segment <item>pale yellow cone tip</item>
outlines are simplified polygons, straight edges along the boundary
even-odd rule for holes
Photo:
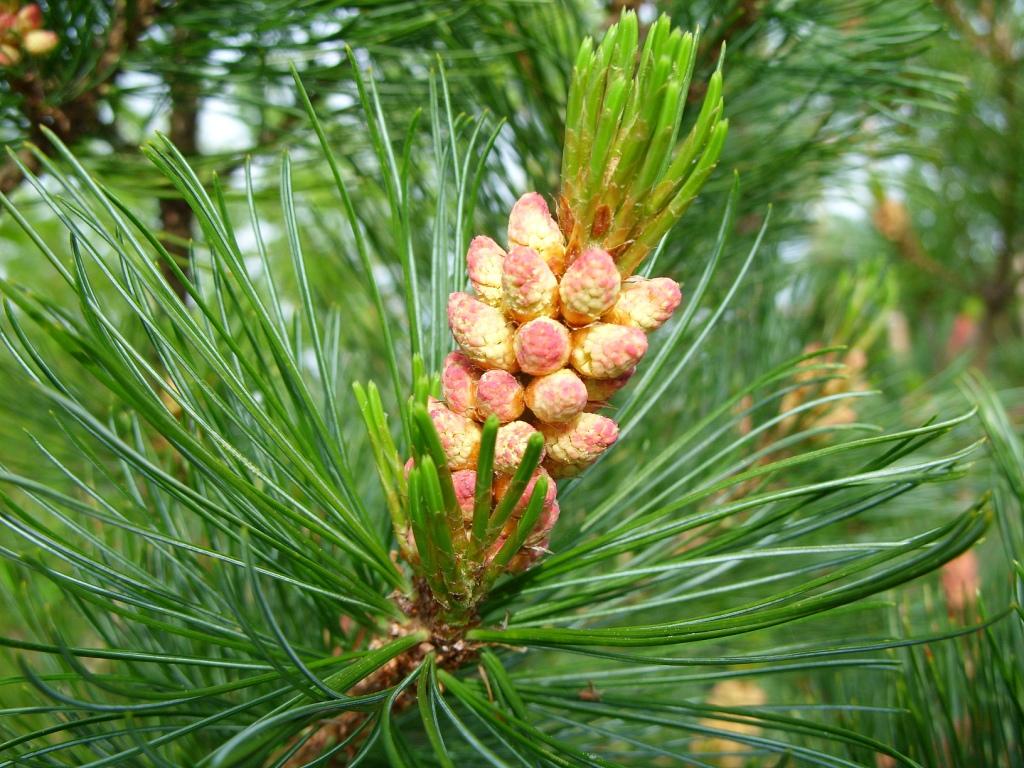
[[[513,372],[517,370],[516,356],[513,343],[514,329],[500,311],[464,293],[458,292],[450,295],[448,303],[448,318],[453,337],[466,356],[476,365],[485,369],[501,369]]]
[[[523,421],[513,421],[498,428],[495,448],[494,471],[500,474],[513,474],[521,462],[531,435],[538,430]]]
[[[594,462],[618,438],[618,428],[615,422],[608,418],[597,414],[583,412],[565,425],[540,424],[540,429],[545,437],[546,458],[544,465],[553,477],[557,478],[577,475]]]
[[[572,336],[571,364],[582,376],[597,379],[613,379],[623,375],[636,366],[647,350],[648,344],[646,335],[641,329],[606,323],[598,323],[575,331]]]
[[[633,277],[625,281],[615,304],[604,318],[607,322],[639,328],[647,332],[655,330],[669,319],[681,301],[681,291],[678,283],[668,277],[649,278]]]
[[[471,241],[467,255],[467,269],[470,280],[478,299],[494,307],[499,307],[502,301],[502,269],[506,253],[494,240],[485,236],[477,236]]]
[[[475,468],[481,440],[481,428],[476,422],[451,410],[444,404],[431,397],[428,402],[428,412],[438,434],[451,471],[471,469]]]
[[[40,56],[45,55],[53,51],[59,43],[59,36],[54,32],[49,30],[37,29],[26,32],[22,39],[22,45],[26,52],[33,56]]]
[[[532,248],[521,246],[513,246],[505,257],[502,271],[503,308],[508,315],[519,322],[524,322],[540,316],[551,316],[556,314],[558,309],[558,281],[548,265]]]
[[[564,368],[551,374],[534,378],[526,388],[525,402],[532,412],[540,421],[552,423],[561,423],[569,421],[584,409],[588,401],[587,387],[577,374],[570,369]]]
[[[607,252],[599,248],[591,248],[584,252],[568,267],[559,285],[562,315],[569,324],[578,327],[594,322],[614,306],[619,295],[621,278],[614,261]]]
[[[564,239],[556,221],[552,218],[547,204],[543,197],[534,191],[521,196],[515,204],[510,214],[508,228],[508,238],[509,246],[519,245],[531,248],[545,260],[555,275],[560,275],[565,271],[566,257]]]

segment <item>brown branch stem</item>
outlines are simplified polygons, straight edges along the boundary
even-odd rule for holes
[[[199,85],[194,78],[179,73],[172,76],[169,85],[171,107],[168,138],[185,157],[194,157],[197,153],[199,103]],[[160,198],[159,207],[164,246],[175,260],[182,274],[189,278],[189,243],[192,239],[194,214],[187,202],[179,197]],[[179,298],[184,302],[188,293],[186,286],[177,272],[169,264],[162,262],[160,266],[163,276]],[[184,48],[191,34],[179,28],[173,37],[179,48]]]

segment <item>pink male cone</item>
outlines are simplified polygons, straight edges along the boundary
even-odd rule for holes
[[[492,370],[484,373],[477,384],[476,412],[478,420],[483,421],[490,415],[496,416],[501,424],[513,421],[521,416],[525,408],[523,388],[516,377],[502,370]]]
[[[513,319],[524,322],[536,317],[556,315],[558,305],[558,281],[548,265],[533,249],[521,246],[516,246],[511,248],[503,263],[502,283],[504,304],[503,308]]]
[[[516,522],[520,519],[529,502],[536,484],[542,477],[547,479],[548,485],[543,502],[541,515],[538,519],[538,523],[546,518],[548,512],[555,501],[557,494],[557,488],[556,484],[547,471],[539,467],[534,473],[513,509],[505,528],[505,533],[510,534],[514,531]],[[511,475],[500,475],[494,481],[494,498],[496,505],[503,499],[511,482]]]
[[[462,352],[452,352],[445,359],[443,366],[441,380],[443,396],[449,408],[457,413],[471,418],[475,417],[478,383],[481,373]]]
[[[603,416],[584,412],[565,425],[540,424],[540,428],[545,437],[545,447],[547,455],[544,465],[553,477],[558,478],[577,475],[594,462],[617,439],[618,429],[615,422]]]
[[[502,301],[502,274],[503,264],[506,254],[504,250],[490,238],[485,236],[477,236],[471,241],[467,255],[467,269],[471,283],[479,299],[485,303],[498,308]]]
[[[559,423],[568,421],[583,410],[588,400],[587,386],[572,370],[562,369],[549,375],[534,378],[526,389],[526,404],[538,419],[544,422]]]
[[[476,422],[451,410],[437,399],[430,398],[428,402],[428,412],[437,431],[451,471],[471,469],[475,467],[481,440],[481,428]]]
[[[597,411],[607,406],[610,399],[616,392],[626,385],[635,372],[634,368],[613,379],[600,379],[584,378],[583,382],[587,391],[587,404],[586,409],[590,411]]]
[[[460,470],[452,473],[452,479],[457,503],[462,514],[464,524],[468,527],[472,522],[475,498],[475,488],[477,473],[473,470]]]
[[[541,515],[533,531],[527,539],[522,549],[511,559],[505,569],[510,573],[516,573],[527,570],[531,566],[546,552],[550,541],[551,532],[560,514],[559,504],[555,502]]]
[[[514,331],[500,311],[464,293],[458,292],[450,295],[448,303],[448,320],[454,338],[467,357],[480,368],[513,371],[517,369],[516,357],[513,342]]]
[[[14,19],[13,25],[17,32],[24,34],[30,30],[40,29],[44,21],[43,13],[40,7],[37,3],[30,3],[23,6],[18,10]]]
[[[592,248],[580,255],[567,269],[559,285],[559,292],[563,317],[571,325],[578,327],[594,322],[614,305],[619,295],[621,279],[613,258],[604,249]]]
[[[537,376],[545,375],[556,371],[565,366],[570,354],[570,335],[565,326],[550,318],[537,318],[519,327],[514,338],[514,353],[518,364],[524,373]]]
[[[606,322],[639,328],[647,332],[655,330],[669,319],[681,301],[681,291],[678,283],[669,278],[663,277],[648,279],[634,277],[625,281],[617,301],[605,317]]]
[[[614,379],[626,373],[636,366],[647,350],[648,344],[645,333],[640,329],[605,323],[598,323],[573,332],[572,338],[571,365],[584,377],[599,379]]]
[[[497,432],[495,448],[494,469],[496,473],[509,475],[515,472],[521,462],[531,435],[538,430],[523,421],[513,421],[500,427]]]
[[[558,225],[551,216],[547,203],[541,195],[532,192],[523,195],[515,204],[510,214],[508,228],[508,239],[510,247],[517,245],[529,247],[538,253],[547,263],[555,275],[560,275],[564,272],[566,259],[564,239]]]

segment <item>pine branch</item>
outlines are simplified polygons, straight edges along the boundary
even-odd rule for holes
[[[26,175],[35,208],[0,201],[47,273],[4,276],[1,336],[16,392],[37,396],[57,429],[31,442],[42,469],[0,467],[0,601],[18,632],[0,645],[23,658],[0,729],[0,747],[18,763],[249,766],[341,758],[406,766],[684,764],[742,751],[752,762],[857,763],[912,754],[854,721],[867,711],[841,688],[807,703],[808,679],[826,670],[850,685],[903,671],[893,653],[927,637],[887,632],[889,590],[925,576],[975,545],[1003,498],[989,495],[972,413],[944,401],[911,426],[887,431],[868,421],[869,392],[849,392],[823,349],[785,358],[794,330],[777,309],[779,282],[753,271],[770,216],[734,256],[739,183],[714,217],[693,217],[712,242],[673,260],[660,244],[715,164],[725,132],[716,74],[690,142],[679,137],[694,40],[658,21],[647,38],[659,76],[636,66],[637,18],[628,13],[600,46],[584,48],[570,106],[566,198],[594,273],[572,276],[562,235],[539,194],[525,195],[508,222],[515,255],[497,283],[467,251],[479,202],[506,194],[515,152],[501,126],[463,116],[444,73],[437,73],[424,114],[395,127],[390,105],[410,104],[407,78],[392,89],[356,69],[358,108],[322,125],[300,84],[296,91],[323,152],[300,167],[286,154],[263,190],[247,164],[244,187],[208,186],[181,151],[194,135],[194,94],[180,94],[181,148],[160,136],[144,148],[158,178],[188,206],[197,270],[189,275],[172,256],[166,229],[151,228],[135,202],[94,178],[53,131]],[[450,346],[446,301],[453,292],[476,303],[457,341],[514,391],[547,375],[510,370],[516,332],[537,319],[583,331],[604,324],[626,329],[635,345],[596,344],[574,363],[607,384],[646,334],[621,322],[666,323],[612,411],[622,428],[614,450],[584,430],[559,443],[558,410],[530,394],[531,421],[556,436],[522,440],[519,461],[498,453],[499,408],[528,398],[480,399],[483,372],[468,370],[473,416],[443,412],[431,395],[456,399],[452,380],[437,384]],[[647,315],[607,299],[640,264],[631,286],[649,284],[652,265],[688,281],[686,303],[677,314],[634,296]],[[378,4],[352,15],[352,27],[385,25],[391,42],[426,21],[418,6]],[[1018,447],[986,394],[983,412],[1011,478]],[[537,464],[588,472],[558,488],[558,523]],[[740,675],[758,680],[762,694],[737,702],[707,689]],[[825,423],[817,415],[857,394],[858,421]],[[539,99],[551,83],[538,65],[522,99]],[[617,222],[626,237],[601,257],[605,221]],[[603,409],[612,393],[593,398],[586,386],[573,407]],[[888,723],[900,716],[879,706],[867,713]],[[339,200],[321,196],[327,173]],[[467,260],[476,297],[464,294]],[[447,20],[449,3],[425,8]],[[755,161],[785,150],[771,142]],[[516,257],[531,280],[516,283]],[[382,375],[388,387],[355,384]]]

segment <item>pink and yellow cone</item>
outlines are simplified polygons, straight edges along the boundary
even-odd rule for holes
[[[453,471],[475,468],[481,440],[481,428],[474,420],[450,410],[444,403],[431,398],[428,403],[428,412],[437,432],[449,466]]]
[[[616,379],[634,368],[646,352],[648,344],[646,335],[642,330],[609,323],[597,323],[573,332],[572,341],[571,364],[581,375],[594,379]]]
[[[562,324],[552,318],[536,318],[520,326],[515,333],[513,345],[517,363],[524,373],[535,376],[541,376],[553,373],[566,365],[571,353],[571,339],[568,329]]]
[[[613,420],[597,414],[584,412],[577,415],[573,420],[563,425],[541,425],[541,430],[545,437],[546,458],[544,465],[553,477],[559,478],[577,475],[596,461],[607,448],[614,443],[618,436],[618,426]]]
[[[516,355],[513,347],[514,329],[498,309],[475,299],[466,293],[452,293],[448,302],[448,320],[454,338],[467,357],[478,366],[485,369],[517,370]]]
[[[537,317],[555,315],[558,307],[559,283],[549,266],[533,249],[521,246],[515,246],[509,252],[503,261],[502,284],[504,309],[511,318],[517,321],[524,322]]]
[[[466,416],[475,417],[478,385],[481,376],[480,372],[466,355],[460,352],[452,352],[445,359],[442,370],[441,382],[443,396],[449,408],[456,413]]]
[[[584,326],[597,320],[614,306],[619,296],[621,280],[618,270],[611,256],[602,249],[592,248],[581,254],[567,269],[559,285],[562,315],[568,324],[574,327]]]
[[[522,415],[525,407],[523,387],[514,375],[502,370],[491,370],[482,374],[477,385],[476,413],[479,419],[484,420],[493,415],[503,424],[516,420]]]
[[[495,447],[494,464],[494,471],[500,475],[512,475],[521,462],[526,450],[528,441],[531,435],[538,430],[524,421],[514,421],[501,426],[498,430]]]
[[[540,422],[562,423],[570,420],[584,409],[588,401],[587,387],[577,374],[569,369],[564,368],[551,374],[534,378],[526,388],[525,403]]]
[[[504,250],[490,238],[485,236],[479,236],[472,239],[467,256],[467,269],[471,283],[478,298],[489,305],[497,307],[501,304],[503,294],[502,281],[503,264],[506,254]]]
[[[517,245],[531,248],[543,258],[555,275],[560,275],[565,271],[566,263],[565,241],[557,223],[550,214],[547,203],[541,195],[532,192],[524,195],[516,202],[510,214],[507,234],[510,247]]]
[[[606,322],[639,328],[647,332],[655,330],[668,320],[681,301],[681,292],[678,284],[669,278],[662,277],[650,279],[631,277],[624,282],[617,301],[605,317]]]
[[[5,3],[0,10],[0,67],[8,67],[16,65],[21,62],[23,53],[33,57],[43,56],[52,52],[59,44],[60,38],[54,31],[42,28],[45,20],[40,6],[36,3],[29,3],[16,10]]]
[[[507,251],[486,235],[473,238],[466,256],[473,295],[459,292],[449,296],[448,321],[459,350],[446,357],[440,380],[446,404],[431,399],[428,409],[453,472],[456,499],[466,525],[471,525],[482,422],[492,415],[499,421],[494,458],[493,504],[499,503],[523,457],[531,435],[538,431],[544,436],[543,468],[538,469],[497,540],[490,545],[486,560],[492,559],[515,529],[539,477],[549,475],[549,488],[539,517],[521,549],[506,566],[510,572],[527,568],[544,552],[559,511],[554,479],[575,476],[594,463],[619,436],[616,421],[596,413],[630,379],[648,348],[646,334],[666,322],[682,300],[678,284],[669,278],[622,277],[615,259],[600,247],[584,248],[573,261],[567,256],[564,238],[543,197],[531,192],[518,199],[509,216]]]

